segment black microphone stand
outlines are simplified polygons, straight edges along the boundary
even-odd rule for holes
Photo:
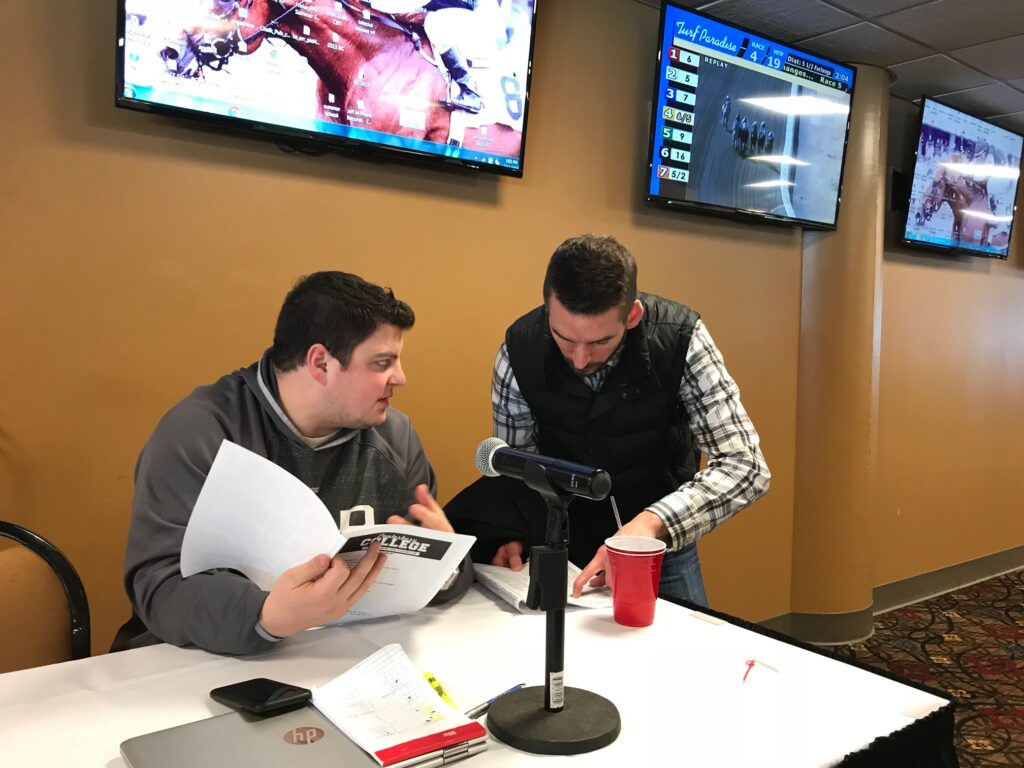
[[[568,579],[567,575],[568,559],[568,505],[577,494],[556,488],[548,479],[545,467],[537,463],[529,463],[524,467],[523,481],[544,498],[548,508],[546,545],[531,547],[529,562],[530,585],[527,600],[528,607],[546,611],[545,685],[521,689],[502,695],[491,704],[487,717],[488,728],[492,735],[513,747],[530,753],[569,755],[592,751],[610,745],[619,735],[621,723],[617,708],[607,699],[590,691],[564,686],[564,648]]]

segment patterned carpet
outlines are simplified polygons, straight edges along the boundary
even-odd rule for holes
[[[832,648],[836,653],[948,692],[957,702],[955,743],[962,768],[997,766],[1024,766],[1024,570],[1019,570],[915,604],[877,615],[874,621],[874,635],[863,643]]]

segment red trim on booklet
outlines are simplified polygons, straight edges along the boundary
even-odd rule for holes
[[[439,733],[418,738],[377,751],[375,755],[379,762],[385,767],[416,757],[425,755],[458,744],[475,740],[486,736],[486,731],[480,723],[474,721]]]

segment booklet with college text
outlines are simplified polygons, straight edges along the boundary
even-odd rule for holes
[[[370,525],[338,529],[323,502],[303,482],[273,462],[224,439],[201,491],[184,534],[180,566],[183,578],[210,569],[232,569],[240,572],[268,591],[281,573],[322,553],[332,556],[339,553],[351,568],[361,558],[372,541],[377,540],[389,558],[379,578],[338,623],[417,611],[430,601],[463,560],[476,538],[407,525]]]
[[[525,563],[523,569],[517,572],[505,567],[477,563],[474,568],[476,580],[521,612],[533,612],[526,604],[529,587],[529,566]],[[611,591],[607,586],[595,588],[587,587],[579,597],[572,597],[572,583],[581,572],[579,568],[570,562],[568,566],[568,588],[567,601],[570,606],[586,608],[599,608],[612,607]]]
[[[487,747],[485,727],[445,702],[417,670],[400,645],[392,644],[384,647],[330,682],[312,690],[313,705],[345,734],[386,768],[402,768],[424,765],[442,765],[483,751]]]

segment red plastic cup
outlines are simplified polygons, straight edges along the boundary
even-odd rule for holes
[[[606,539],[605,544],[608,556],[608,569],[607,580],[612,590],[614,620],[621,625],[633,627],[649,626],[653,623],[661,566],[666,546],[665,542],[654,538],[639,536],[620,536]]]

